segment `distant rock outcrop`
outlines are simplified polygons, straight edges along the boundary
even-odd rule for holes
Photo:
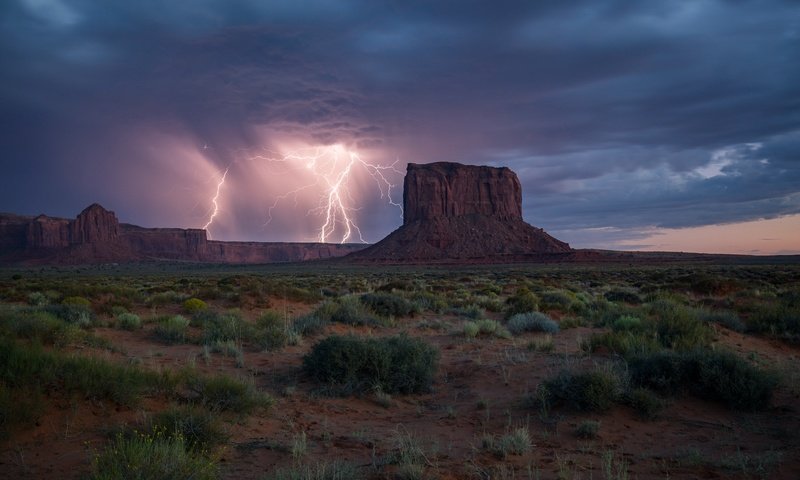
[[[495,261],[525,259],[571,253],[569,245],[524,222],[521,207],[522,196],[520,183],[515,173],[507,168],[462,165],[457,163],[440,162],[428,164],[408,164],[404,185],[404,224],[380,242],[347,258],[356,261],[397,262],[442,261],[446,262]]]
[[[225,242],[208,240],[206,231],[201,229],[145,228],[119,222],[115,214],[95,203],[85,209],[73,220],[45,216],[29,217],[0,213],[0,263],[82,264],[158,260],[167,260],[212,263],[266,263],[303,261],[338,257],[362,249],[364,245],[341,245],[314,243]]]

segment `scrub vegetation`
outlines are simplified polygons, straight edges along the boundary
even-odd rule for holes
[[[252,478],[277,479],[396,478],[674,478],[709,476],[740,478],[790,478],[800,467],[796,403],[800,390],[800,267],[793,265],[707,265],[669,264],[649,266],[537,265],[444,268],[420,267],[363,268],[314,264],[296,266],[230,267],[146,264],[0,271],[0,446],[0,463],[11,478],[40,477],[47,468],[65,472],[68,478]],[[645,440],[656,432],[664,447],[655,452]]]

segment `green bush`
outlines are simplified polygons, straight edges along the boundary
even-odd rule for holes
[[[154,335],[160,340],[168,344],[185,343],[188,339],[188,334],[189,320],[180,315],[176,315],[172,316],[169,316],[161,320],[154,330]]]
[[[130,405],[135,404],[143,394],[157,390],[165,383],[161,374],[140,369],[133,366],[115,364],[94,357],[68,356],[54,352],[47,352],[38,347],[29,345],[22,346],[7,340],[1,340],[0,345],[0,383],[12,389],[29,388],[46,391],[61,390],[68,393],[81,394],[88,398],[102,400],[111,400],[121,404]]]
[[[662,346],[657,340],[654,334],[650,333],[629,331],[613,331],[596,334],[592,334],[588,340],[584,342],[583,348],[592,353],[604,350],[626,357],[661,350]]]
[[[498,437],[487,435],[482,438],[482,444],[483,448],[491,452],[500,458],[504,458],[510,455],[522,455],[530,451],[532,444],[528,428],[520,427],[503,436]]]
[[[477,337],[480,332],[480,326],[475,322],[469,321],[464,323],[463,327],[463,331],[464,335],[468,338],[473,338]]]
[[[731,330],[738,332],[744,332],[746,328],[745,324],[735,312],[724,310],[726,311],[706,311],[701,313],[700,316],[701,320],[710,323],[717,323]]]
[[[257,332],[256,334],[258,346],[265,350],[276,350],[286,346],[289,336],[289,332],[286,327],[284,320],[278,312],[272,311],[265,311],[258,319],[256,323]]]
[[[358,297],[352,296],[340,297],[335,301],[327,301],[318,307],[313,314],[319,318],[327,321],[346,324],[351,326],[372,325],[380,325],[382,322],[378,320],[372,312],[368,310]]]
[[[254,336],[254,330],[253,326],[244,320],[240,314],[235,311],[231,311],[221,314],[208,310],[199,312],[193,316],[192,322],[200,325],[203,331],[203,343],[207,345],[212,345],[218,342],[232,341],[238,344],[242,344],[246,340]]]
[[[381,292],[376,293],[369,293],[365,294],[360,297],[361,302],[378,315],[384,317],[406,317],[418,313],[418,311],[415,304],[396,294]]]
[[[214,461],[188,448],[184,438],[179,435],[168,436],[159,431],[153,434],[139,434],[126,438],[120,434],[112,444],[96,457],[92,465],[92,472],[89,477],[92,480],[143,480],[178,479],[209,480],[217,478],[217,467]]]
[[[645,388],[635,388],[626,395],[626,403],[630,406],[643,418],[649,420],[656,418],[658,414],[662,411],[665,406],[665,402],[653,392]]]
[[[248,414],[258,408],[268,408],[272,403],[272,398],[258,391],[252,383],[243,381],[226,375],[192,378],[189,386],[197,395],[196,401],[203,406],[214,411],[230,411],[242,414]]]
[[[642,304],[642,299],[634,290],[628,289],[617,288],[609,291],[604,294],[605,299],[610,302],[617,302],[626,303],[634,305]]]
[[[787,295],[783,297],[776,302],[758,305],[746,320],[747,331],[757,333],[765,333],[784,338],[796,343],[800,342],[800,307],[791,301],[791,297]]]
[[[61,319],[70,324],[76,325],[81,328],[85,328],[90,326],[94,323],[95,317],[90,308],[84,305],[67,303],[69,304],[53,305],[49,305],[41,309]]]
[[[77,296],[70,296],[72,297],[67,297],[63,299],[61,303],[62,305],[83,307],[90,308],[92,304],[89,300],[83,297]]]
[[[340,460],[336,460],[330,463],[319,463],[312,465],[303,465],[290,468],[280,469],[275,470],[273,473],[262,478],[263,480],[358,480],[365,477],[358,470],[355,465]]]
[[[208,305],[203,300],[196,298],[190,298],[183,302],[183,308],[185,312],[189,314],[193,314],[208,309]]]
[[[529,313],[516,314],[509,319],[506,326],[511,333],[515,335],[525,332],[544,332],[552,334],[559,332],[559,325],[546,314],[539,312],[527,312]]]
[[[485,316],[485,310],[474,304],[470,304],[465,306],[450,309],[449,312],[460,317],[468,318],[476,320],[483,319]]]
[[[131,330],[129,331],[140,329],[142,326],[142,322],[139,316],[135,314],[131,313],[122,313],[116,316],[118,323],[119,327],[125,330]]]
[[[520,313],[525,313],[538,310],[539,308],[539,299],[536,295],[526,288],[519,288],[515,294],[507,299],[506,318],[509,318],[514,315]]]
[[[551,404],[556,405],[564,404],[581,411],[603,412],[609,409],[621,396],[624,386],[619,376],[609,371],[597,369],[592,371],[579,373],[563,371],[557,375],[544,381],[541,387],[543,389],[540,397]]]
[[[329,324],[329,322],[322,318],[314,314],[309,314],[297,318],[293,321],[292,330],[304,336],[314,335],[322,332]]]
[[[713,332],[708,325],[699,319],[696,311],[685,307],[677,306],[671,310],[661,312],[656,324],[656,330],[660,343],[665,347],[677,350],[689,350],[709,346],[713,338]]]
[[[576,427],[575,434],[578,438],[587,439],[593,439],[597,438],[599,431],[600,423],[599,421],[585,420]]]
[[[688,353],[665,352],[634,358],[628,363],[633,384],[653,389],[666,394],[674,394],[687,391],[701,398],[723,402],[733,409],[746,410],[760,410],[768,407],[777,381],[772,374],[758,369],[731,352],[702,350]]]
[[[617,318],[613,323],[611,328],[615,331],[638,331],[643,329],[643,325],[640,318],[628,315],[624,315]]]
[[[539,307],[543,310],[578,311],[582,305],[572,293],[562,290],[551,290],[540,293]]]
[[[209,452],[215,447],[227,441],[227,435],[222,428],[218,417],[205,409],[191,406],[184,406],[180,407],[172,407],[162,412],[156,413],[151,419],[149,423],[150,430],[154,433],[163,431],[167,437],[178,437],[182,438],[187,449],[198,452]]]
[[[27,300],[29,305],[36,306],[43,306],[49,303],[48,299],[43,293],[39,292],[33,292],[27,295]]]
[[[303,360],[304,371],[315,380],[338,389],[343,393],[372,391],[376,389],[389,394],[396,393],[406,394],[429,391],[438,365],[439,353],[435,348],[418,339],[410,338],[404,335],[377,339],[333,335],[316,344]]]

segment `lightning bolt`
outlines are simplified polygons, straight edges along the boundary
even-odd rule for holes
[[[202,228],[208,232],[208,229],[213,222],[219,211],[218,201],[221,191],[221,189],[225,182],[230,166],[225,169],[225,170],[218,183],[217,182],[216,192],[214,196],[211,200],[213,206],[211,211],[210,216],[207,222]],[[209,239],[211,239],[211,235],[209,231]]]
[[[356,235],[361,243],[367,243],[354,219],[354,213],[360,209],[352,206],[356,202],[348,186],[355,167],[361,167],[376,181],[382,199],[388,199],[389,204],[400,209],[402,219],[402,206],[392,198],[392,191],[396,186],[386,177],[389,172],[403,175],[396,167],[398,160],[388,166],[371,163],[365,160],[356,152],[347,149],[340,145],[316,147],[309,153],[294,151],[284,155],[272,155],[268,154],[254,156],[249,160],[287,163],[304,167],[313,174],[314,181],[278,196],[268,209],[265,227],[271,223],[273,210],[283,201],[293,197],[296,207],[298,194],[315,188],[323,190],[317,207],[309,210],[305,215],[319,215],[325,218],[318,232],[319,243],[327,243],[337,232],[339,226],[342,230],[341,236],[337,238],[340,243],[345,243]]]

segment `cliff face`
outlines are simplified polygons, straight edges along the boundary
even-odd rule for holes
[[[119,236],[119,222],[114,212],[106,210],[100,205],[95,203],[83,210],[70,225],[70,238],[72,244],[97,243],[112,243],[117,241]]]
[[[404,226],[417,221],[433,220],[445,217],[456,217],[473,214],[489,216],[509,220],[522,220],[521,203],[521,187],[516,174],[507,168],[497,168],[482,166],[467,166],[455,163],[440,162],[428,164],[409,164],[404,182]]]
[[[0,215],[0,262],[12,262],[60,264],[80,264],[153,260],[170,260],[213,263],[260,263],[293,262],[337,257],[362,249],[364,245],[340,245],[305,243],[277,243],[208,241],[205,229],[146,228],[120,223],[114,213],[97,204],[93,204],[80,213],[75,220],[50,217],[43,215],[34,218],[6,214]]]
[[[512,261],[562,255],[573,252],[569,245],[524,222],[521,207],[522,196],[520,183],[515,173],[509,169],[441,162],[429,164],[409,164],[404,184],[404,224],[376,245],[347,257],[355,261],[398,263],[409,262],[457,262]]]

